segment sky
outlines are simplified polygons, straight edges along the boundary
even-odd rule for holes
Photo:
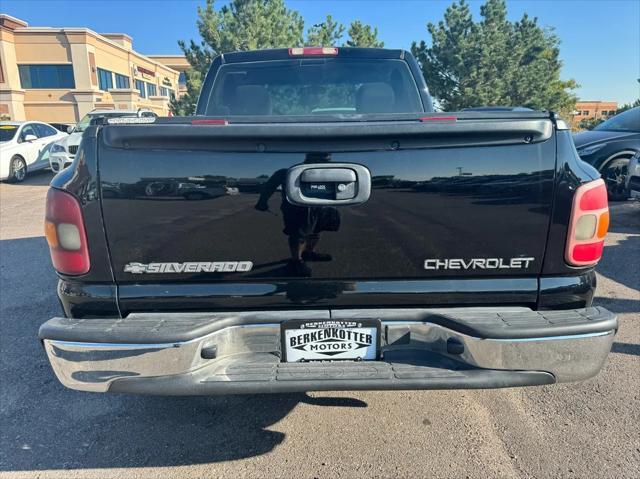
[[[612,101],[623,103],[632,102],[640,96],[640,0],[507,0],[510,20],[518,20],[525,11],[532,17],[537,17],[541,26],[554,28],[561,41],[560,51],[563,62],[562,79],[576,79],[581,86],[576,92],[581,99]],[[197,6],[204,4],[204,0],[0,0],[0,11],[27,21],[31,26],[86,27],[98,32],[123,32],[133,37],[134,49],[143,54],[180,54],[177,40],[200,39],[196,28]],[[357,19],[378,27],[379,37],[390,48],[410,48],[412,41],[429,40],[426,23],[440,21],[450,0],[286,0],[287,6],[300,12],[305,21],[305,28],[322,21],[327,13],[346,25]],[[477,20],[482,1],[469,0],[470,4]],[[216,6],[226,3],[217,1]]]

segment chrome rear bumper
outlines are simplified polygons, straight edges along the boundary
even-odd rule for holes
[[[491,309],[450,308],[446,309],[307,311],[197,314],[137,314],[124,319],[77,319],[55,318],[44,324],[40,331],[47,355],[59,380],[67,387],[80,390],[102,392],[110,391],[154,394],[217,394],[322,390],[379,389],[478,388],[521,386],[582,380],[597,375],[611,347],[617,327],[616,317],[602,308],[540,313],[521,308]],[[339,319],[380,317],[382,324],[381,361],[371,362],[280,363],[280,324],[288,319]]]

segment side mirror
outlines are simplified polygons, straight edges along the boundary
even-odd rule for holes
[[[70,134],[73,132],[74,128],[73,126],[68,126],[66,130],[67,133]]]
[[[28,134],[24,136],[23,141],[27,142],[31,142],[37,140],[38,138],[38,137],[32,134]]]

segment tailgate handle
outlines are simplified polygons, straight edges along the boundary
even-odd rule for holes
[[[311,169],[307,169],[302,172],[301,179],[302,182],[307,182],[311,183],[316,182],[339,182],[348,183],[356,181],[356,175],[354,170],[337,168],[313,168]]]
[[[324,163],[312,164],[308,163],[294,166],[287,171],[286,192],[287,201],[295,205],[304,206],[331,206],[360,204],[366,202],[370,196],[371,186],[371,175],[368,169],[362,165],[341,163]]]

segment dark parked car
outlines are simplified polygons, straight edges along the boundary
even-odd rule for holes
[[[625,200],[628,196],[628,190],[626,186],[626,178],[630,159],[640,150],[640,106],[619,114],[596,126],[593,130],[579,133],[574,136],[574,143],[582,160],[590,164],[599,170],[606,183],[609,196],[611,200]]]
[[[73,128],[74,124],[60,123],[48,123],[52,126],[58,130],[65,133],[70,133]]]
[[[629,194],[633,197],[640,197],[640,151],[631,160],[628,168],[627,187]]]

